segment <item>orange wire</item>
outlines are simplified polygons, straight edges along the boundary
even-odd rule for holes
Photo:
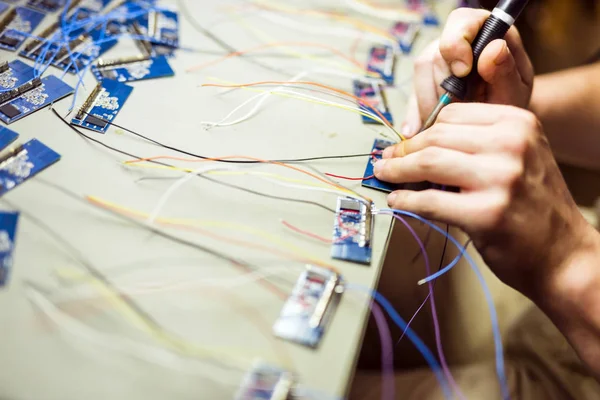
[[[231,53],[218,59],[194,66],[187,69],[186,72],[191,72],[203,69],[210,66],[220,63],[228,59],[267,48],[285,46],[310,47],[317,47],[326,49],[350,62],[361,70],[366,70],[356,59],[349,57],[340,51],[332,47],[323,44],[306,42],[277,42],[262,45],[245,50],[242,50]]]
[[[291,84],[296,85],[310,85],[330,90],[343,95],[348,96],[360,103],[372,109],[382,120],[389,127],[395,131],[395,130],[391,124],[378,109],[374,107],[366,101],[350,93],[334,87],[315,82],[299,81],[295,82],[285,81],[261,81],[263,82],[258,82],[243,84],[233,84],[229,85],[221,84],[204,84],[200,86],[205,87],[237,88],[248,87],[262,85],[287,85]]]
[[[332,240],[302,229],[295,226],[284,220],[281,220],[281,222],[284,226],[293,231],[302,235],[307,236],[325,243],[332,244]]]
[[[200,162],[219,161],[231,159],[243,159],[281,166],[305,174],[326,184],[334,187],[345,192],[349,192],[350,191],[346,188],[310,172],[294,166],[280,162],[271,160],[266,160],[250,156],[235,155],[203,159],[195,159],[162,155],[164,156],[157,156],[126,161],[126,164],[131,164],[140,162],[151,161],[159,159],[164,159],[181,161],[192,162]]]
[[[223,236],[201,228],[173,222],[169,222],[157,220],[156,222],[162,225],[175,227],[184,230],[196,232],[208,237],[225,242],[241,246],[268,252],[272,254],[303,262],[312,263],[331,270],[338,273],[336,269],[330,265],[321,263],[316,260],[309,259],[279,250],[258,244],[238,239],[234,239],[229,236]],[[86,195],[86,200],[91,203],[102,208],[111,210],[118,213],[128,215],[137,219],[141,219],[139,215],[135,213],[108,205],[98,201],[92,197]],[[243,268],[247,271],[247,267],[241,264],[236,264],[238,266]]]

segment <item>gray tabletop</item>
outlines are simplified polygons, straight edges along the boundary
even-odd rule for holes
[[[228,262],[107,213],[83,198],[88,195],[148,214],[183,172],[123,165],[130,157],[116,154],[77,135],[47,108],[9,126],[20,134],[20,142],[36,137],[63,156],[60,162],[4,197],[3,208],[22,210],[11,283],[0,291],[0,399],[232,399],[240,380],[255,358],[295,370],[304,386],[326,398],[344,397],[356,360],[369,310],[364,294],[346,292],[320,345],[316,351],[273,338],[271,330],[284,301],[258,282],[259,273],[248,274]],[[325,44],[347,55],[355,42],[357,28],[344,21],[329,21],[312,16],[283,14],[285,20],[238,2],[185,0],[189,18],[181,18],[182,48],[171,61],[175,77],[132,83],[134,91],[115,121],[120,125],[167,144],[206,156],[247,155],[267,159],[281,159],[367,153],[375,139],[390,135],[382,127],[363,125],[359,115],[348,110],[272,95],[251,119],[233,126],[206,130],[203,121],[218,121],[257,92],[200,87],[202,83],[286,80],[306,70],[306,78],[350,91],[355,66],[325,48],[289,45],[256,51],[262,56],[249,58],[282,71],[274,73],[243,58],[234,58],[193,73],[186,69],[218,58],[227,52],[198,30],[198,24],[240,50],[271,42],[304,42]],[[191,229],[155,224],[163,232],[249,262],[280,289],[288,293],[309,259],[336,266],[348,282],[370,288],[376,287],[391,226],[390,217],[376,217],[372,265],[364,266],[330,260],[328,245],[289,230],[281,220],[330,239],[334,215],[314,205],[270,199],[195,177],[177,190],[161,210],[161,217],[196,221]],[[213,173],[208,177],[267,194],[307,200],[335,209],[337,194],[314,190],[318,181],[292,170],[272,165],[257,165]],[[106,135],[85,131],[92,138],[137,156],[181,156],[113,126]],[[386,91],[396,121],[401,120],[411,75],[411,58],[401,57],[396,66],[400,87]],[[358,177],[364,173],[367,157],[310,162],[318,171]],[[122,301],[107,293],[106,286],[89,274],[88,268],[96,269],[138,305],[161,328],[150,328]],[[373,198],[378,207],[385,206],[385,194],[361,188],[358,181],[343,184]],[[96,83],[92,74],[86,73],[75,103],[79,107]],[[124,38],[107,57],[137,53],[134,43]],[[375,31],[359,41],[355,57],[364,60]],[[73,100],[72,96],[53,105],[59,114],[65,116]],[[357,17],[384,31],[390,21]],[[436,34],[433,28],[423,33],[418,43],[419,48]],[[195,169],[203,164],[173,160],[177,166]],[[13,59],[16,54],[2,51],[1,59]],[[239,118],[252,109],[252,104],[234,115]],[[297,180],[308,181],[313,185],[299,189]],[[77,78],[69,75],[64,80],[75,86]],[[47,72],[60,76],[60,71],[50,68]],[[250,248],[248,243],[270,249]]]

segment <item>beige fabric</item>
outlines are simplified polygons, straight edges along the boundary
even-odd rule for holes
[[[585,400],[600,399],[600,385],[588,373],[564,338],[549,320],[538,309],[530,309],[515,325],[512,331],[507,335],[505,349],[507,367],[506,369],[513,400]],[[463,392],[468,399],[501,400],[493,359],[481,363],[452,368],[455,379]],[[412,372],[400,373],[396,374],[396,399],[417,400],[440,400],[444,398],[432,373],[426,369]],[[373,400],[381,398],[381,376],[377,373],[359,371],[355,377],[350,400]]]

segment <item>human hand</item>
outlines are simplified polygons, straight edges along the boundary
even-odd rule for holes
[[[426,218],[458,226],[470,236],[486,262],[502,281],[528,295],[533,286],[554,275],[552,271],[560,268],[581,243],[591,228],[581,215],[567,188],[539,122],[530,111],[508,106],[471,103],[449,105],[441,112],[437,124],[413,138],[386,149],[382,160],[375,165],[375,176],[382,181],[397,183],[426,181],[461,188],[460,194],[431,189],[421,192],[400,190],[389,195],[388,202],[393,208],[414,212]]]
[[[420,129],[424,120],[428,117],[440,98],[445,92],[440,85],[444,79],[453,74],[460,78],[466,76],[471,72],[473,61],[471,44],[490,13],[485,10],[477,9],[459,8],[450,14],[441,38],[433,43],[415,60],[414,71],[414,87],[402,131],[406,137],[413,137]],[[477,70],[483,81],[468,98],[473,101],[496,104],[503,104],[526,108],[529,104],[533,87],[534,71],[516,27],[511,27],[504,39],[492,41],[484,50],[478,62]]]

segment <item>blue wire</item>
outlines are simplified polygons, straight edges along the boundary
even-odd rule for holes
[[[474,261],[467,251],[463,255],[476,275],[480,283],[486,299],[489,310],[495,346],[496,370],[499,382],[501,387],[503,399],[510,400],[510,392],[505,372],[505,368],[503,347],[497,314],[493,298],[483,276],[477,267]],[[452,235],[446,234],[446,232],[429,221],[413,213],[405,211],[392,209],[382,209],[378,211],[385,212],[394,213],[410,217],[426,224],[446,237],[455,245],[458,250],[464,248]]]
[[[371,290],[370,288],[354,284],[347,284],[346,288],[350,290],[360,291],[368,294],[382,306],[389,315],[395,324],[401,329],[406,332],[406,336],[410,339],[417,349],[423,356],[435,375],[441,387],[445,397],[448,399],[452,399],[452,393],[444,375],[443,374],[439,363],[429,349],[419,337],[406,323],[397,312],[391,303],[381,294],[375,290]]]

